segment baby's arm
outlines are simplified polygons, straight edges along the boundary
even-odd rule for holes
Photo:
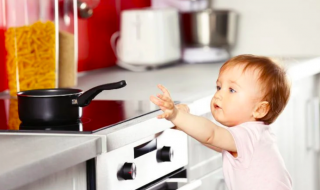
[[[236,148],[234,140],[230,132],[224,128],[218,126],[208,119],[202,117],[189,114],[180,110],[177,110],[176,116],[171,118],[170,121],[176,125],[180,129],[197,140],[203,144],[216,147],[233,152],[236,152]]]
[[[201,143],[206,145],[210,145],[227,151],[236,152],[236,148],[234,140],[230,132],[224,128],[218,126],[208,119],[198,116],[193,115],[185,111],[177,109],[173,102],[167,89],[161,85],[157,85],[162,91],[164,95],[158,95],[157,98],[153,96],[150,97],[150,100],[154,103],[159,106],[164,113],[158,116],[158,119],[165,118],[175,124],[178,128],[197,140]]]
[[[190,111],[189,107],[185,104],[179,104],[175,106],[177,107],[176,108],[179,110],[180,110],[190,113]],[[205,146],[209,148],[218,152],[222,152],[222,149],[208,144],[202,144]],[[175,127],[175,129],[180,130],[182,130],[177,127]]]
[[[208,144],[202,144],[209,148],[221,153],[222,151],[222,149],[218,147],[213,146]]]

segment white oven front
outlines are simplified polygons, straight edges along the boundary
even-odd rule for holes
[[[162,132],[127,145],[101,155],[96,158],[96,178],[97,190],[134,190],[146,186],[147,184],[158,183],[158,180],[165,179],[169,174],[183,169],[188,163],[188,156],[187,135],[180,131],[172,129],[168,129]]]

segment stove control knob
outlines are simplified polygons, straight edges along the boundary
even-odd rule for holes
[[[167,162],[171,162],[174,155],[173,149],[170,147],[166,146],[165,145],[162,149],[158,150],[157,155],[157,159],[158,161]]]
[[[136,165],[134,163],[130,163],[126,162],[121,169],[120,174],[121,177],[126,180],[131,180],[135,179],[136,175]]]

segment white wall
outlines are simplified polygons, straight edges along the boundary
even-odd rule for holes
[[[218,9],[225,8],[235,10],[239,15],[239,25],[237,39],[237,43],[232,54],[241,54],[245,53],[256,54],[271,56],[280,56],[299,57],[316,56],[320,56],[320,0],[213,0],[213,6]]]

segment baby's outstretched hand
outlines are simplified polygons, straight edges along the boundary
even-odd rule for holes
[[[159,115],[156,117],[160,119],[164,118],[168,120],[170,120],[174,119],[178,111],[174,104],[174,103],[171,98],[169,91],[163,86],[159,84],[158,87],[163,93],[164,94],[158,94],[156,98],[155,96],[150,96],[150,101],[151,101],[161,109],[164,113],[160,115]]]
[[[190,107],[189,109],[188,105],[184,104],[179,104],[175,106],[177,107],[176,108],[179,110],[186,111],[184,112],[190,113]]]

